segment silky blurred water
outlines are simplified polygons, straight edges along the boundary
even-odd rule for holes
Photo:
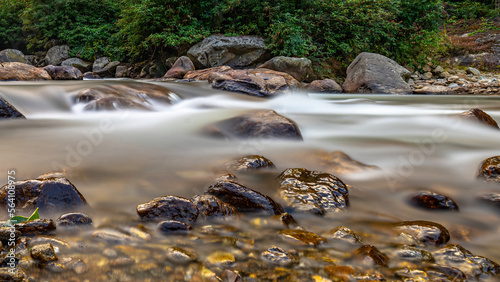
[[[381,171],[337,176],[356,188],[350,192],[351,206],[348,212],[326,218],[298,215],[301,224],[313,231],[321,231],[323,227],[341,225],[363,227],[367,221],[429,220],[440,223],[451,230],[468,230],[470,234],[466,239],[452,236],[451,243],[461,244],[475,254],[500,262],[500,212],[476,200],[477,195],[484,192],[500,192],[500,186],[475,181],[478,165],[486,158],[500,154],[500,131],[454,117],[457,113],[479,107],[500,122],[500,97],[472,96],[408,96],[295,93],[271,99],[263,99],[213,90],[206,83],[141,82],[126,80],[70,82],[0,82],[0,94],[26,116],[28,120],[4,120],[0,122],[0,179],[6,184],[8,170],[15,169],[17,180],[33,178],[41,174],[61,169],[85,197],[94,210],[93,218],[97,223],[104,214],[135,218],[137,205],[158,196],[173,195],[191,197],[202,192],[224,168],[224,164],[231,159],[251,154],[260,154],[272,160],[277,166],[276,174],[289,167],[301,167],[320,170],[324,169],[318,160],[318,151],[329,152],[340,150],[361,162],[380,167]],[[156,112],[84,112],[74,104],[74,97],[79,90],[98,85],[127,84],[153,83],[170,89],[182,99],[172,106],[155,105]],[[252,109],[271,109],[295,121],[302,132],[304,142],[273,140],[248,140],[232,141],[210,138],[200,133],[206,125]],[[460,212],[429,212],[408,205],[407,198],[414,191],[429,190],[450,196],[459,204]],[[277,198],[272,178],[258,179],[249,177],[241,180],[243,184]]]

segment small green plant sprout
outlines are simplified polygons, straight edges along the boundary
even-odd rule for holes
[[[6,222],[5,222],[3,226],[6,227],[11,227],[18,223],[24,222],[26,221],[30,221],[34,220],[39,219],[38,208],[36,208],[36,209],[29,217],[19,216],[15,216],[11,218]]]

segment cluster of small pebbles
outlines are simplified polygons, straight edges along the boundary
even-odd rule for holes
[[[446,227],[436,222],[418,220],[394,222],[372,222],[363,227],[333,226],[318,227],[314,230],[306,230],[300,223],[309,216],[325,218],[349,211],[350,194],[357,191],[332,174],[300,168],[289,168],[281,172],[272,161],[260,155],[250,155],[229,162],[222,168],[225,172],[206,188],[204,193],[188,199],[172,195],[165,195],[137,205],[137,216],[125,222],[104,221],[96,225],[87,214],[79,212],[64,213],[55,220],[42,219],[16,224],[15,229],[16,242],[13,263],[15,271],[10,271],[9,243],[10,227],[0,227],[0,240],[2,244],[0,275],[1,281],[126,281],[386,281],[470,281],[499,279],[500,265],[487,258],[476,255],[459,245],[451,243],[453,235]],[[53,190],[73,192],[73,201],[66,199],[66,205],[59,203],[59,208],[84,209],[87,205],[83,198],[69,181],[58,174],[48,174],[37,179],[15,182],[18,188],[31,186],[32,199],[36,200]],[[409,205],[435,212],[459,212],[458,204],[451,198],[432,191],[420,191],[407,197]],[[262,175],[274,174],[278,191],[267,195],[241,184],[237,175]],[[492,157],[483,162],[478,173],[478,180],[500,183],[500,157]],[[353,160],[342,153],[346,162],[336,161],[334,171],[341,171],[344,166],[350,171],[356,166],[361,170],[375,168]],[[490,193],[477,197],[498,207],[500,194]],[[42,216],[49,213],[51,204],[40,210]],[[5,186],[0,189],[0,194],[5,191]]]
[[[491,73],[482,73],[477,69],[470,67],[465,70],[461,69],[455,69],[446,71],[440,66],[432,66],[426,65],[424,68],[423,73],[415,72],[411,77],[409,83],[415,94],[434,94],[463,95],[469,94],[480,95],[498,95],[500,92],[499,75]]]

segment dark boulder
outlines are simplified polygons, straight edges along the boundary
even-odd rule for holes
[[[43,68],[50,75],[53,80],[83,80],[83,76],[81,72],[81,71],[74,67],[68,66],[57,66],[49,65]]]
[[[56,221],[59,226],[70,227],[86,227],[91,226],[93,222],[91,218],[87,215],[83,213],[68,213],[60,216]]]
[[[410,203],[418,207],[431,210],[440,210],[459,211],[458,205],[449,197],[432,192],[426,191],[417,193],[410,198]]]
[[[119,61],[112,61],[108,58],[106,57],[103,57],[99,58],[95,61],[94,62],[92,66],[92,72],[102,77],[114,77],[115,75],[116,67],[121,64],[120,63]]]
[[[47,80],[51,80],[50,75],[42,68],[37,68],[31,65],[15,62],[8,63],[3,63],[0,67],[0,81],[34,81]]]
[[[234,207],[230,205],[225,203],[215,196],[211,195],[198,195],[191,198],[191,202],[193,202],[197,207],[200,213],[200,217],[207,218],[220,218],[228,216],[234,216],[239,214]]]
[[[20,118],[25,119],[25,116],[21,113],[13,106],[8,102],[2,98],[0,96],[0,119],[11,119]]]
[[[325,79],[323,80],[315,80],[310,83],[306,88],[309,92],[330,93],[341,93],[343,90],[341,86],[338,83],[331,79]]]
[[[86,72],[83,74],[83,78],[86,79],[102,79],[102,77],[100,77],[97,73],[93,72]]]
[[[167,235],[175,234],[184,233],[190,230],[191,230],[191,226],[182,222],[173,220],[166,220],[168,221],[163,221],[158,224],[157,226],[157,230]]]
[[[30,180],[18,181],[13,184],[15,188],[16,209],[19,210],[32,211],[39,207],[39,213],[66,211],[85,207],[87,203],[84,197],[68,179],[59,177],[40,180]],[[8,184],[0,188],[0,206],[6,207],[8,203]]]
[[[68,59],[70,47],[66,45],[58,45],[60,46],[55,46],[49,49],[45,57],[45,61],[46,65],[52,65],[56,66],[61,64],[64,60]]]
[[[354,252],[355,257],[357,257],[363,260],[367,259],[365,258],[370,258],[375,265],[383,267],[388,267],[389,261],[389,257],[383,253],[378,250],[375,246],[368,245],[364,245],[358,249]]]
[[[477,176],[477,179],[483,180],[487,182],[500,182],[500,156],[495,156],[487,159],[482,162],[479,169]]]
[[[56,230],[56,226],[53,220],[51,219],[36,219],[15,224],[15,226],[16,230],[20,231],[22,236],[23,235],[32,235],[49,234],[53,233],[54,230]]]
[[[500,129],[496,121],[489,115],[480,109],[476,108],[467,111],[460,114],[459,113],[459,117],[472,121],[478,122],[496,129]]]
[[[230,162],[227,166],[229,171],[249,171],[263,169],[274,169],[276,168],[272,161],[260,155],[249,155]]]
[[[187,57],[183,56],[176,60],[176,61],[172,67],[168,70],[164,76],[164,78],[183,78],[186,73],[190,71],[194,71],[195,67],[191,60]]]
[[[221,73],[212,73],[212,87],[216,89],[260,97],[274,96],[283,93],[292,91],[297,89],[299,85],[298,81],[289,74],[266,69],[252,69],[250,70],[231,70]]]
[[[240,139],[245,138],[284,139],[302,140],[302,136],[298,127],[293,121],[270,110],[257,110],[218,122],[214,126],[211,133],[215,136],[222,136],[228,138],[236,138]]]
[[[406,69],[387,57],[378,54],[363,52],[357,56],[353,62],[349,66],[347,70],[347,76],[343,85],[344,92],[351,93],[387,94],[412,94],[412,91],[407,82],[410,77],[410,72]]]
[[[236,208],[237,211],[242,213],[251,212],[265,212],[272,215],[280,215],[285,212],[281,206],[268,196],[239,184],[231,181],[221,181],[213,185],[212,185],[206,190],[206,194],[215,196],[224,202]]]
[[[405,233],[410,235],[427,245],[433,245],[438,246],[442,245],[446,243],[450,240],[450,235],[448,231],[445,227],[440,224],[428,221],[407,221],[396,224],[395,229],[399,232]]]
[[[22,52],[18,50],[14,49],[5,49],[1,51],[0,52],[0,63],[15,62],[23,63],[24,64],[28,64],[28,62],[26,58]]]
[[[320,151],[311,155],[318,158],[320,162],[325,168],[326,172],[334,174],[348,174],[353,173],[366,172],[380,169],[379,167],[372,165],[368,165],[360,162],[353,159],[348,155],[341,151],[327,152]]]
[[[271,59],[267,61],[263,64],[258,67],[286,73],[294,77],[298,81],[305,81],[309,82],[313,76],[313,71],[311,59],[303,58],[287,57],[283,56],[279,56]]]
[[[174,196],[166,196],[162,197],[156,198],[151,201],[137,206],[137,212],[141,219],[146,220],[173,220],[185,222],[194,222],[197,218],[199,214],[199,211],[195,204],[194,204],[189,200],[185,198]]]
[[[289,206],[298,211],[310,212],[319,215],[324,215],[329,212],[336,212],[344,210],[349,206],[349,193],[346,185],[338,178],[328,173],[316,171],[311,171],[301,168],[292,168],[286,170],[279,176],[280,186],[280,196],[287,202]]]
[[[245,67],[257,64],[266,60],[268,55],[265,45],[264,38],[256,36],[235,36],[211,35],[189,49],[188,52],[189,57],[197,68],[207,68],[225,65],[233,67]]]

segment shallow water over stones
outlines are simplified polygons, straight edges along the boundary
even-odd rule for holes
[[[164,87],[182,99],[173,104],[149,102],[153,111],[82,112],[80,106],[74,104],[76,96],[85,89],[115,85],[140,91],[142,82],[102,80],[98,81],[0,84],[0,95],[26,116],[27,120],[1,121],[0,149],[4,152],[0,164],[5,172],[3,184],[7,184],[7,170],[16,169],[16,182],[35,178],[44,173],[61,170],[65,173],[48,175],[37,180],[63,177],[69,180],[85,198],[88,208],[42,214],[42,220],[53,220],[53,225],[65,212],[84,213],[93,221],[91,225],[75,229],[59,225],[47,234],[22,236],[16,248],[18,266],[16,277],[31,277],[39,281],[199,281],[229,277],[243,281],[287,280],[294,281],[357,281],[368,278],[374,281],[410,279],[452,281],[462,279],[496,281],[500,257],[500,213],[494,203],[500,188],[498,183],[476,179],[480,164],[488,158],[499,155],[498,130],[455,116],[472,108],[480,108],[498,121],[500,117],[500,100],[494,97],[412,96],[298,94],[263,100],[242,95],[218,92],[201,83],[154,82],[155,87]],[[290,168],[300,168],[332,174],[343,182],[349,192],[349,209],[320,216],[290,209],[280,195],[280,174]],[[211,125],[256,110],[271,110],[293,121],[300,131],[301,139],[224,139],[208,137],[203,130]],[[221,210],[219,201],[207,196],[207,188],[220,182],[233,183],[259,193],[269,203],[269,212],[251,214],[237,203],[230,206],[242,209],[238,216],[203,216],[199,208],[186,202],[198,195],[203,206]],[[191,211],[198,209],[196,220],[166,217],[143,221],[137,212],[137,206],[161,197],[182,197]],[[408,200],[422,190],[448,196],[461,208],[456,212],[438,212],[413,206]],[[242,164],[237,160],[254,155],[263,156],[274,165],[261,169],[240,169],[227,164]],[[58,260],[46,262],[35,260],[29,250],[50,243]],[[8,242],[4,230],[0,228],[0,238],[4,247]],[[4,280],[6,265],[1,265],[0,276]],[[5,247],[0,259],[7,263]],[[430,221],[435,225],[422,225],[422,221]],[[18,214],[29,216],[29,210]]]

